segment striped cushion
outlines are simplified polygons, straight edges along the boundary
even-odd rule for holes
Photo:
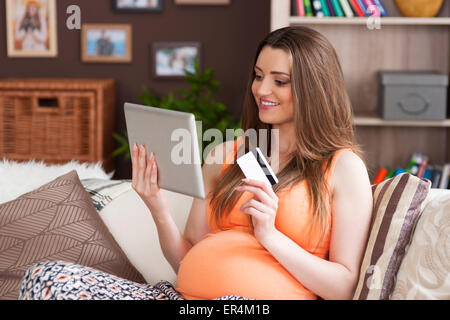
[[[372,187],[374,204],[369,238],[360,271],[360,278],[353,299],[367,300],[389,299],[394,287],[396,275],[405,253],[405,249],[409,242],[416,223],[420,215],[426,197],[431,187],[430,180],[420,179],[406,172]]]
[[[427,198],[427,202],[417,223],[411,243],[408,248],[397,274],[397,280],[391,298],[393,300],[450,300],[450,191],[443,189],[433,189]]]

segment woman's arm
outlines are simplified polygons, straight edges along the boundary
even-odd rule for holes
[[[175,272],[178,271],[179,263],[184,256],[193,245],[187,241],[180,232],[171,215],[168,202],[158,185],[157,170],[157,165],[153,154],[147,159],[146,151],[144,146],[138,146],[134,143],[132,151],[132,187],[141,198],[149,209],[156,226],[160,244],[163,254]]]
[[[370,183],[366,168],[361,159],[351,152],[344,152],[337,161],[331,184],[332,196],[332,225],[330,245],[329,261],[316,257],[302,248],[289,238],[274,228],[269,232],[264,232],[264,236],[260,235],[258,240],[300,283],[319,296],[325,299],[351,299],[358,279],[360,265],[367,239],[372,209],[372,195]],[[257,212],[253,211],[252,217],[256,218]]]

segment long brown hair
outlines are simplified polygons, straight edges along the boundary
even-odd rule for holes
[[[294,105],[294,113],[296,144],[296,152],[289,162],[276,174],[280,182],[273,187],[275,192],[294,185],[306,179],[308,191],[311,201],[311,212],[314,224],[318,221],[323,231],[325,226],[331,198],[327,196],[329,191],[324,176],[324,169],[327,170],[336,151],[342,148],[350,148],[361,157],[361,151],[354,142],[353,115],[350,101],[345,86],[342,70],[335,50],[326,38],[315,30],[305,27],[286,27],[272,32],[259,44],[248,81],[242,116],[242,129],[245,131],[249,129],[271,129],[271,125],[261,122],[258,115],[259,110],[252,93],[251,87],[255,76],[254,68],[261,50],[267,46],[276,49],[281,49],[289,53],[292,59],[291,82]],[[223,215],[231,210],[241,195],[233,189],[242,184],[241,180],[244,176],[236,162],[236,152],[234,161],[224,172],[223,176],[213,191],[210,201],[213,221],[220,228],[220,221]],[[270,155],[270,141],[265,141],[268,148]],[[245,142],[243,146],[247,152],[249,148]]]
[[[27,4],[24,18],[22,20],[20,25],[19,30],[23,29],[27,32],[31,27],[32,31],[35,29],[41,30],[41,22],[39,18],[39,11],[40,5],[39,7],[39,2],[35,1],[31,1]],[[38,9],[37,13],[33,16],[29,13],[30,6],[34,6]]]

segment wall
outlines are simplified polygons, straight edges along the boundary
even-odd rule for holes
[[[58,58],[8,58],[6,52],[6,26],[5,1],[0,0],[0,78],[15,77],[74,77],[115,78],[117,82],[115,121],[116,132],[123,132],[125,128],[123,105],[124,101],[139,103],[138,95],[145,86],[163,95],[182,89],[188,86],[181,80],[153,80],[150,71],[150,46],[153,41],[198,41],[202,43],[202,58],[204,68],[213,68],[217,80],[221,81],[221,92],[216,95],[217,100],[224,103],[234,115],[239,116],[245,87],[253,57],[258,43],[270,30],[270,0],[231,0],[231,4],[226,6],[184,6],[176,5],[173,0],[164,0],[164,8],[162,13],[114,13],[111,0],[57,0],[58,22]],[[80,57],[81,32],[77,30],[68,30],[66,26],[66,8],[73,3],[81,7],[82,23],[120,23],[131,24],[133,28],[133,60],[131,64],[102,64],[82,63]],[[131,178],[131,163],[120,158],[115,159],[116,172],[114,178]]]

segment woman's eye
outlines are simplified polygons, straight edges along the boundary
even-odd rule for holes
[[[257,80],[262,80],[263,76],[255,74],[254,79]]]
[[[275,80],[275,82],[278,86],[282,86],[288,84],[289,82],[290,81]]]

